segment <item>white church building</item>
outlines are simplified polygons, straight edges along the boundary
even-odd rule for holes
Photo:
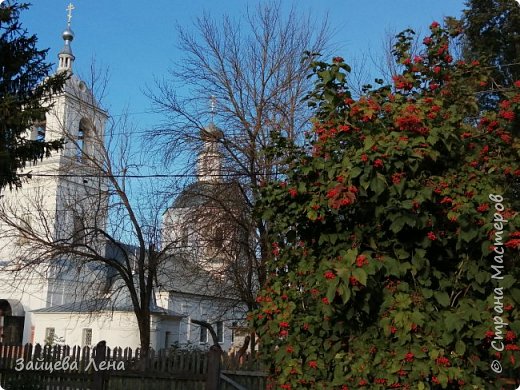
[[[31,173],[20,189],[4,192],[0,200],[0,212],[11,217],[0,219],[0,345],[8,345],[61,343],[67,345],[92,346],[103,340],[111,347],[139,347],[140,342],[137,322],[130,301],[123,292],[114,301],[109,291],[121,285],[110,270],[95,264],[88,264],[80,269],[67,263],[65,259],[56,259],[52,265],[34,260],[29,264],[22,262],[26,258],[38,259],[38,250],[44,251],[23,230],[36,231],[39,236],[70,243],[84,238],[78,235],[79,228],[88,220],[95,219],[98,227],[111,223],[107,206],[109,186],[101,175],[97,175],[84,156],[103,156],[104,144],[96,140],[103,140],[108,113],[101,109],[86,84],[73,73],[74,57],[71,46],[74,36],[70,26],[70,8],[69,21],[63,34],[64,46],[60,53],[57,71],[71,73],[63,92],[57,94],[44,122],[35,125],[26,135],[34,140],[53,140],[63,138],[64,131],[75,136],[64,148],[25,170],[24,174]],[[246,314],[225,284],[221,271],[227,259],[240,257],[239,246],[234,245],[235,231],[230,224],[217,223],[219,203],[210,194],[217,192],[229,200],[233,187],[221,181],[218,174],[221,168],[221,157],[215,139],[220,132],[213,124],[202,132],[204,144],[198,158],[197,180],[175,199],[163,215],[162,240],[164,246],[173,241],[183,244],[172,251],[169,276],[158,277],[151,306],[151,348],[158,349],[174,346],[187,346],[206,349],[212,342],[207,330],[193,323],[191,319],[202,320],[211,324],[224,351],[241,345],[244,334],[239,334]],[[101,236],[88,242],[108,256],[114,256],[114,248]]]

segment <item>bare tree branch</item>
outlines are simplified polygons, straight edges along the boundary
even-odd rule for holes
[[[306,15],[293,8],[284,15],[280,2],[267,2],[249,10],[243,19],[237,20],[227,16],[218,21],[206,14],[197,19],[194,25],[188,28],[178,27],[179,46],[185,55],[169,73],[168,77],[156,80],[155,87],[147,92],[157,111],[164,115],[165,122],[153,131],[151,139],[162,149],[166,163],[182,162],[186,167],[186,172],[192,172],[196,161],[193,157],[199,154],[204,143],[204,131],[210,123],[218,124],[221,136],[215,139],[224,162],[218,181],[223,184],[213,186],[213,191],[201,191],[212,211],[204,214],[200,208],[184,218],[186,224],[192,226],[197,218],[198,231],[190,234],[201,237],[216,226],[221,226],[230,238],[222,248],[218,248],[227,264],[216,271],[227,284],[221,286],[226,295],[234,294],[250,309],[256,308],[256,291],[266,278],[264,266],[270,252],[270,245],[265,239],[268,225],[253,213],[257,198],[257,190],[265,181],[279,175],[280,162],[268,152],[275,142],[273,134],[280,135],[294,142],[301,141],[304,131],[309,124],[311,113],[303,99],[312,82],[307,77],[311,57],[304,57],[305,52],[322,53],[327,47],[329,32],[327,21],[316,22],[310,15]],[[212,112],[208,102],[213,95],[217,99],[216,109]],[[230,190],[221,191],[225,185]]]

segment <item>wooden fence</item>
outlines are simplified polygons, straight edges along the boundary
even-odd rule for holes
[[[0,346],[0,386],[7,390],[148,390],[206,390],[210,389],[229,390],[265,390],[266,376],[260,369],[250,355],[241,356],[221,354],[213,355],[209,352],[172,350],[149,351],[149,355],[144,359],[140,350],[116,348],[111,349],[101,343],[94,347],[44,346],[28,344],[24,346]],[[209,371],[215,372],[215,363],[217,367],[217,379]]]
[[[250,353],[242,355],[236,353],[232,354],[222,354],[222,364],[220,374],[220,390],[255,390],[266,389],[267,381],[267,376],[264,371],[262,366]]]

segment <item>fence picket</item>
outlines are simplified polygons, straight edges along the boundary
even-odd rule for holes
[[[138,349],[116,347],[110,348],[105,346],[103,350],[97,348],[63,345],[53,345],[27,344],[23,346],[0,346],[0,377],[3,383],[23,380],[41,384],[48,390],[82,390],[86,389],[97,390],[155,389],[160,390],[205,390],[208,370],[208,356],[206,352],[200,351],[166,350],[150,350],[146,359],[141,359],[142,351]],[[238,384],[244,388],[253,390],[265,388],[266,375],[259,371],[253,356],[247,355],[242,356],[222,354],[222,374],[232,381],[221,380],[221,390],[235,389],[230,382]],[[15,370],[16,359],[22,358],[26,362],[30,361],[55,365],[67,357],[69,364],[69,369],[45,370],[24,370],[20,372]],[[109,361],[124,363],[125,371],[113,370],[109,372],[86,372],[90,359],[100,359]],[[245,371],[253,367],[257,372]]]

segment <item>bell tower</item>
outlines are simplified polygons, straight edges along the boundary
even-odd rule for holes
[[[0,202],[0,269],[0,311],[10,307],[22,308],[15,313],[11,311],[7,316],[24,318],[13,335],[18,340],[23,331],[23,342],[31,342],[34,323],[32,310],[63,304],[78,298],[76,294],[84,294],[84,287],[78,287],[78,281],[88,283],[72,259],[61,254],[55,255],[49,247],[57,244],[74,248],[93,248],[103,252],[105,244],[96,232],[105,228],[108,208],[108,188],[101,170],[107,157],[104,145],[105,127],[108,115],[99,105],[87,84],[74,73],[73,66],[75,59],[71,44],[74,38],[71,26],[73,4],[67,6],[67,25],[62,35],[64,45],[58,56],[59,61],[56,72],[67,72],[68,78],[62,91],[52,96],[50,108],[41,122],[34,123],[25,136],[35,142],[63,140],[64,147],[34,164],[28,164],[19,174],[24,179],[21,188],[3,192]],[[15,280],[9,270],[18,270]]]
[[[22,174],[28,177],[19,190],[7,192],[0,201],[4,212],[9,214],[12,220],[34,234],[40,235],[46,240],[64,240],[68,242],[77,238],[76,234],[88,219],[97,218],[96,226],[104,226],[107,212],[106,187],[105,181],[99,172],[99,168],[102,164],[104,145],[104,130],[108,115],[99,105],[86,83],[77,77],[73,71],[74,57],[71,44],[74,38],[71,26],[73,4],[67,6],[67,25],[62,35],[64,45],[58,56],[57,72],[67,72],[69,77],[62,92],[56,94],[51,101],[51,108],[47,113],[44,121],[34,124],[26,135],[35,141],[44,141],[64,140],[63,150],[53,152],[51,156],[26,167]],[[0,222],[0,260],[20,256],[31,246],[31,234],[24,234],[21,230],[3,226]]]

